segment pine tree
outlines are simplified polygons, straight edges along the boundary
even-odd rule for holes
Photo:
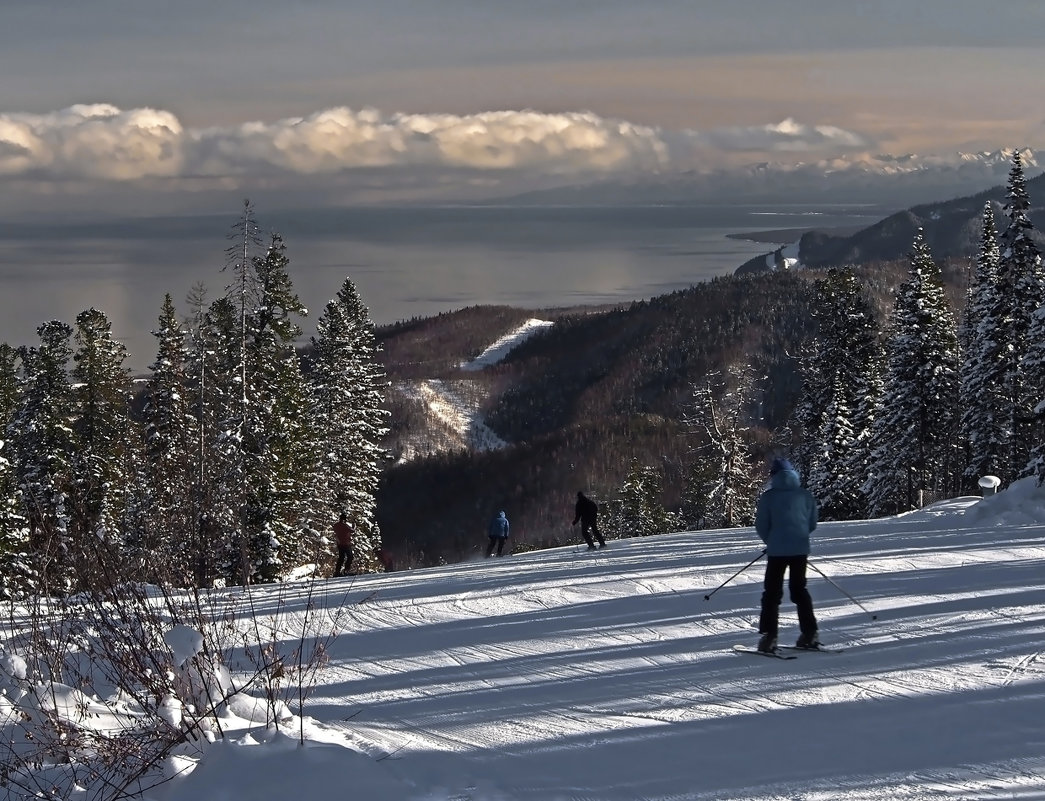
[[[76,411],[73,425],[75,448],[72,464],[74,472],[70,495],[70,531],[75,541],[82,581],[95,580],[100,564],[99,556],[118,558],[123,545],[120,524],[126,508],[126,495],[133,476],[129,428],[130,377],[123,365],[126,357],[126,348],[111,337],[111,324],[104,312],[91,308],[79,314],[76,319],[75,336],[78,346],[73,358],[73,400]]]
[[[195,456],[198,424],[190,410],[189,358],[184,327],[177,318],[171,296],[166,294],[154,335],[158,341],[156,360],[150,366],[151,374],[144,395],[142,414],[144,447],[143,467],[148,504],[141,517],[142,525],[132,545],[136,560],[151,566],[149,579],[156,581],[160,575],[170,578],[179,586],[190,586],[196,581],[198,560],[204,547],[198,540]]]
[[[251,568],[244,561],[248,556],[241,529],[241,515],[244,496],[244,467],[241,378],[240,355],[239,314],[233,301],[223,296],[212,303],[202,317],[192,359],[193,376],[199,381],[194,390],[194,406],[201,437],[198,465],[197,487],[200,494],[200,539],[207,549],[197,557],[207,578],[220,577],[235,582],[249,582]]]
[[[876,420],[884,390],[883,365],[884,355],[876,337],[873,344],[873,353],[867,363],[867,370],[864,380],[864,393],[858,398],[856,408],[851,414],[853,438],[839,468],[841,480],[846,486],[847,497],[857,499],[849,519],[864,519],[871,516],[869,499],[867,493],[868,480],[874,465],[874,445],[873,438]]]
[[[189,413],[192,419],[194,441],[191,448],[192,498],[193,525],[191,538],[193,551],[190,556],[195,586],[203,586],[232,577],[234,542],[237,536],[238,504],[238,486],[231,487],[231,452],[237,461],[240,457],[236,426],[240,397],[236,392],[240,350],[238,344],[235,306],[226,296],[208,305],[206,286],[197,283],[186,298],[193,312],[190,319],[186,383]],[[234,430],[227,429],[231,421]]]
[[[34,576],[29,550],[29,531],[23,503],[15,472],[13,443],[5,441],[19,401],[18,377],[16,367],[16,351],[6,343],[0,343],[0,598],[7,600],[20,598],[34,586]]]
[[[953,316],[944,294],[941,274],[919,230],[913,244],[909,277],[898,290],[890,323],[883,397],[872,436],[873,468],[868,484],[870,511],[875,516],[899,513],[915,507],[926,493],[950,491],[957,475],[956,437],[958,377],[957,370],[957,338]]]
[[[312,338],[313,356],[311,372],[313,416],[317,433],[324,443],[323,454],[326,479],[321,485],[317,497],[319,513],[335,517],[340,511],[345,511],[356,526],[355,552],[356,564],[376,569],[373,552],[381,543],[376,516],[376,493],[381,470],[388,457],[380,442],[387,432],[388,411],[383,407],[386,381],[380,361],[374,326],[353,282],[346,278],[336,297],[327,304],[317,324],[317,336]]]
[[[641,465],[637,459],[632,459],[626,479],[619,491],[611,516],[611,528],[624,536],[650,536],[670,532],[677,527],[678,522],[675,516],[665,509],[661,501],[662,487],[660,472],[654,467]]]
[[[992,206],[988,201],[983,211],[981,242],[974,275],[969,287],[960,333],[963,350],[961,366],[961,434],[966,446],[966,466],[964,473],[967,488],[972,489],[978,476],[999,474],[1008,472],[1009,420],[1003,387],[1005,383],[1002,330],[1002,321],[997,317],[1000,310],[998,278],[1000,256]]]
[[[868,293],[851,271],[832,269],[826,278],[816,282],[817,300],[813,312],[820,325],[812,353],[802,364],[803,393],[800,418],[805,426],[819,426],[804,431],[801,466],[808,478],[808,486],[819,500],[822,519],[851,519],[865,514],[867,503],[861,488],[866,480],[869,458],[866,443],[871,423],[880,352],[877,323]]]
[[[223,473],[225,502],[234,510],[237,520],[232,539],[234,552],[227,568],[231,571],[229,577],[246,586],[252,581],[254,566],[251,554],[252,537],[245,524],[249,514],[250,474],[252,466],[246,450],[248,435],[248,419],[252,402],[247,349],[250,336],[249,312],[254,302],[254,259],[262,243],[253,207],[249,199],[245,199],[241,217],[233,226],[228,236],[232,243],[226,250],[226,263],[224,269],[232,274],[232,281],[227,288],[226,299],[236,314],[235,328],[225,331],[228,320],[223,318],[220,336],[227,341],[234,332],[235,340],[224,343],[225,350],[217,351],[221,364],[218,371],[227,374],[227,382],[217,390],[236,403],[227,405],[227,413],[219,423],[218,436],[225,469]],[[222,308],[223,317],[228,310]]]
[[[1036,476],[1039,485],[1045,484],[1045,305],[1042,305],[1033,315],[1030,331],[1031,347],[1023,362],[1023,369],[1027,379],[1028,386],[1037,388],[1037,402],[1033,409],[1034,442],[1025,474]]]
[[[817,497],[823,520],[841,520],[856,518],[862,506],[862,483],[860,477],[847,474],[846,469],[856,438],[852,420],[852,414],[844,394],[839,392],[835,394],[825,412],[823,429],[819,432],[815,466],[807,478],[808,489]]]
[[[69,343],[72,328],[61,321],[50,321],[38,327],[39,347],[19,349],[22,372],[20,396],[8,429],[9,439],[15,442],[15,474],[29,527],[29,547],[37,583],[35,590],[43,594],[65,594],[73,587],[68,532],[67,495],[70,490],[74,447],[73,434],[69,424],[74,412],[68,369],[72,351]]]
[[[293,318],[307,315],[307,311],[293,291],[285,245],[280,235],[274,233],[266,256],[254,258],[254,305],[248,317],[250,338],[247,348],[249,395],[244,431],[244,450],[247,471],[243,526],[247,534],[253,571],[260,580],[274,581],[286,567],[294,566],[309,551],[301,536],[307,525],[307,504],[301,501],[310,491],[309,455],[314,447],[308,423],[307,397],[294,342],[302,331]]]
[[[1034,313],[1045,301],[1045,282],[1040,254],[1030,234],[1033,228],[1029,215],[1030,205],[1019,150],[1013,153],[1005,208],[1008,224],[1002,236],[998,273],[997,309],[994,314],[999,323],[1001,346],[998,356],[1008,420],[1005,426],[1008,434],[1007,463],[998,474],[1004,483],[1024,475],[1029,463],[1031,445],[1034,440],[1036,395],[1041,387],[1032,386],[1024,370],[1024,362],[1031,350],[1030,329]]]

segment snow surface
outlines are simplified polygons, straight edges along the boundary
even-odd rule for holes
[[[432,417],[441,423],[450,432],[446,442],[440,442],[438,450],[470,449],[477,451],[493,450],[505,447],[506,443],[486,424],[478,409],[486,393],[478,393],[472,381],[462,382],[428,379],[403,385],[402,391],[407,395],[423,403]],[[402,461],[409,461],[419,452],[426,450],[415,447],[403,455]],[[426,452],[431,452],[437,448],[429,447]]]
[[[477,371],[493,365],[503,360],[511,350],[541,330],[553,325],[553,321],[547,321],[531,318],[487,347],[479,356],[472,360],[461,364],[460,369],[468,371]]]
[[[766,266],[768,270],[772,271],[797,269],[803,266],[800,257],[800,242],[795,242],[784,246],[773,252],[766,255],[765,260]]]
[[[238,695],[223,725],[239,729],[228,740],[206,746],[195,770],[148,795],[157,801],[307,801],[346,798],[368,801],[695,801],[699,799],[907,800],[1045,798],[1045,490],[1026,480],[990,498],[960,498],[890,519],[820,524],[811,560],[835,585],[811,571],[810,582],[824,642],[846,648],[842,654],[799,653],[793,662],[737,654],[730,646],[755,643],[761,562],[710,594],[759,553],[761,545],[750,528],[610,541],[605,552],[569,547],[405,572],[328,580],[311,596],[306,584],[250,590],[260,615],[302,613],[308,603],[347,614],[348,625],[329,647],[329,658],[300,718],[288,719],[279,733],[249,722],[262,719],[254,699]],[[798,636],[793,605],[784,597],[781,638]],[[190,635],[175,633],[182,655],[196,647]]]
[[[400,461],[409,461],[420,455],[425,455],[440,451],[466,449],[477,451],[494,450],[505,447],[506,443],[485,423],[479,411],[480,406],[485,397],[485,389],[472,380],[447,381],[437,378],[401,384],[400,391],[424,404],[431,416],[442,424],[447,433],[445,437],[422,444],[413,444],[405,448]],[[532,318],[495,341],[473,360],[460,363],[459,368],[465,372],[477,372],[501,362],[516,347],[538,332],[550,326],[553,322]]]

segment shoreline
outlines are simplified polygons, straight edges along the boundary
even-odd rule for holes
[[[804,234],[816,231],[831,236],[843,237],[851,235],[867,227],[863,225],[855,225],[853,226],[827,227],[813,227],[778,229],[759,231],[726,234],[726,238],[742,241],[747,241],[765,244],[783,245],[797,243]]]

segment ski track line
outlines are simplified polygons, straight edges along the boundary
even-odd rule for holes
[[[1025,677],[1029,673],[1041,673],[1045,671],[1030,668],[1045,651],[1040,650],[1023,657],[1013,664],[1001,682],[1001,686],[1008,686],[1013,683],[1019,678]]]

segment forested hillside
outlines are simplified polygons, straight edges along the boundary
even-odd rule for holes
[[[752,277],[727,277],[667,295],[613,309],[558,310],[544,315],[555,318],[555,325],[527,340],[496,366],[470,378],[482,382],[489,393],[484,409],[486,421],[510,446],[496,451],[445,453],[392,466],[384,474],[378,497],[378,516],[384,540],[406,562],[430,563],[461,558],[484,547],[486,520],[502,508],[512,522],[515,544],[557,544],[570,540],[575,491],[584,490],[602,502],[611,499],[623,484],[632,459],[660,470],[665,506],[680,506],[684,480],[696,457],[682,420],[691,405],[694,387],[733,363],[753,361],[767,378],[760,385],[761,423],[768,429],[784,425],[800,391],[794,358],[814,328],[809,308],[813,273],[784,273]],[[527,317],[544,313],[498,308],[466,310],[379,331],[392,387],[417,376],[452,378],[461,362],[473,357],[483,346]],[[395,413],[406,403],[393,392],[393,417],[400,441],[427,422],[420,412],[411,417]]]

